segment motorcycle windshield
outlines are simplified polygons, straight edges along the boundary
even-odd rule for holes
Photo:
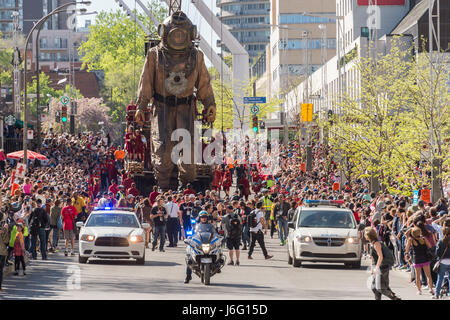
[[[213,226],[209,224],[200,224],[197,229],[196,236],[200,240],[202,244],[209,243],[210,243],[213,233]]]
[[[201,244],[205,244],[210,243],[212,234],[208,232],[201,232],[203,233],[199,233],[199,237],[201,242],[203,243]]]

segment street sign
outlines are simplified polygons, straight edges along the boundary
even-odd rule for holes
[[[300,131],[300,144],[303,146],[307,146],[309,141],[309,138],[307,128],[301,128]]]
[[[34,139],[33,138],[33,131],[32,129],[28,129],[27,132],[27,138],[30,140]]]
[[[313,104],[309,103],[302,103],[301,106],[301,121],[304,122],[310,122],[312,121],[313,111]]]
[[[16,122],[16,118],[12,115],[10,115],[6,117],[5,120],[7,124],[11,126],[15,124]]]
[[[67,105],[70,101],[70,98],[66,96],[62,96],[60,100],[63,105]]]
[[[413,193],[413,205],[417,205],[419,196],[419,192],[418,190],[414,190]]]
[[[426,204],[430,202],[431,202],[431,190],[429,189],[422,189],[421,194],[421,198]]]
[[[266,97],[244,97],[244,104],[256,104],[254,103],[262,104],[266,103]]]
[[[257,106],[256,104],[252,106],[251,109],[252,114],[255,115],[259,113],[259,109],[258,104]]]
[[[26,177],[25,176],[26,170],[26,165],[22,163],[18,163],[17,165],[15,177],[22,178]]]

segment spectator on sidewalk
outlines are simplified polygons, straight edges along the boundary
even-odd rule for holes
[[[3,271],[8,253],[9,236],[8,231],[8,225],[4,219],[3,220],[4,215],[1,211],[0,214],[0,293],[4,292],[3,291],[2,287],[3,277]],[[2,197],[1,193],[0,197]]]
[[[73,256],[75,255],[74,250],[75,252],[75,235],[74,231],[76,227],[75,220],[76,222],[77,212],[76,208],[72,204],[71,198],[66,198],[66,206],[62,208],[61,213],[62,220],[63,224],[63,230],[65,242],[65,256],[68,256],[68,246],[70,240],[71,246],[71,251],[70,255]]]

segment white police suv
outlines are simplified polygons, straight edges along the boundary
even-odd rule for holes
[[[288,224],[289,232],[287,243],[288,263],[296,267],[300,267],[303,262],[312,262],[343,263],[347,266],[351,266],[359,269],[361,265],[361,242],[358,235],[357,222],[352,212],[346,208],[340,208],[344,205],[344,201],[336,200],[306,200],[304,205],[297,208],[293,218]]]
[[[79,263],[86,263],[89,258],[120,259],[136,259],[136,263],[143,265],[145,262],[145,229],[151,227],[146,223],[140,224],[134,212],[123,208],[96,208],[89,216],[85,223],[77,221],[76,225],[81,228],[79,235]]]

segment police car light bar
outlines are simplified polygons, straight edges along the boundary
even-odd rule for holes
[[[305,203],[310,206],[328,205],[331,206],[338,206],[338,207],[345,204],[345,201],[343,200],[316,200],[309,199],[305,200]]]
[[[117,211],[121,211],[134,212],[133,208],[119,207],[94,207],[93,211],[99,211],[103,210],[110,211],[112,210]]]

